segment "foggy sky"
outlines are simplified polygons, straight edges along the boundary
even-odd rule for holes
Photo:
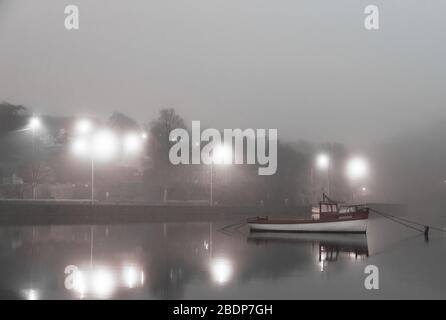
[[[38,112],[62,115],[85,114],[108,116],[114,111],[122,111],[143,122],[149,122],[156,116],[160,108],[173,107],[188,121],[201,120],[203,124],[220,128],[279,128],[279,138],[290,140],[302,139],[338,141],[354,145],[376,142],[445,120],[446,46],[444,41],[446,1],[398,0],[391,1],[261,0],[161,0],[157,1],[79,0],[0,0],[0,100],[29,106]],[[381,27],[380,31],[366,31],[363,26],[365,7],[370,3],[380,7]],[[76,3],[80,8],[80,31],[64,30],[64,6]]]

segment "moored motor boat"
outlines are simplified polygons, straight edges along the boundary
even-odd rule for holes
[[[308,219],[282,219],[263,217],[250,218],[247,222],[251,231],[290,232],[310,232],[321,233],[325,232],[332,233],[366,233],[369,214],[369,208],[363,205],[358,205],[340,206],[339,202],[334,201],[324,194],[323,200],[319,202],[318,210]]]

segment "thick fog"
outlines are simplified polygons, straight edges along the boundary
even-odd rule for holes
[[[381,30],[369,32],[364,29],[364,8],[371,1],[283,1],[279,4],[270,0],[190,1],[121,1],[115,0],[75,1],[80,9],[80,30],[70,32],[64,29],[64,8],[70,1],[8,1],[2,1],[1,13],[0,98],[11,102],[24,104],[43,112],[62,114],[84,112],[106,114],[122,108],[135,117],[151,119],[160,107],[173,107],[188,119],[196,119],[218,127],[256,127],[279,128],[284,138],[332,139],[357,144],[386,137],[429,124],[432,119],[445,116],[443,84],[445,80],[444,12],[446,5],[443,1],[373,1],[381,10]]]
[[[446,193],[445,145],[446,95],[446,46],[444,42],[444,1],[397,0],[393,1],[291,1],[250,0],[186,1],[171,0],[155,1],[82,0],[72,1],[48,0],[43,1],[3,0],[0,5],[0,100],[24,105],[40,113],[59,115],[86,114],[106,116],[115,111],[122,111],[143,122],[148,122],[155,118],[160,108],[172,107],[187,120],[201,120],[205,125],[221,128],[279,128],[279,139],[288,140],[337,141],[361,152],[367,152],[372,161],[377,191],[387,198],[409,199],[424,193],[440,198]],[[367,31],[364,27],[364,7],[372,2],[380,8],[380,31]],[[64,7],[69,4],[80,5],[80,31],[67,31],[64,27]]]

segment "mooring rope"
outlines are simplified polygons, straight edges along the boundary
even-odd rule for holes
[[[380,212],[376,210],[372,209],[370,209],[371,211],[376,213],[386,218],[404,226],[411,229],[415,230],[419,232],[423,232],[425,231],[420,229],[405,223],[398,220],[397,220],[398,218],[394,216]]]
[[[225,231],[230,228],[233,227],[240,227],[246,224],[246,222],[249,218],[250,219],[255,217],[250,217],[236,222],[228,225],[226,225],[216,231]]]
[[[372,208],[369,208],[369,210],[377,214],[394,222],[416,231],[422,233],[428,233],[429,229],[444,233],[446,233],[446,229],[440,227],[424,224],[408,219],[396,216],[388,213],[382,212]],[[230,228],[234,228],[237,230],[246,224],[247,219],[245,219],[222,227],[216,231],[222,232],[226,232]],[[423,229],[418,228],[414,226],[422,227]]]
[[[377,210],[370,208],[370,212],[371,211],[391,220],[402,225],[417,231],[421,232],[425,232],[427,228],[441,232],[446,232],[446,230],[443,229],[438,227],[424,224],[411,220],[395,216],[388,213],[381,212]],[[422,230],[413,226],[408,224],[408,223],[426,228]]]

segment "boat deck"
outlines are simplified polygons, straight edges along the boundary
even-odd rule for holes
[[[263,224],[299,224],[320,223],[331,222],[350,221],[368,219],[368,212],[362,212],[358,213],[334,214],[325,216],[319,219],[313,219],[297,218],[293,219],[287,218],[282,218],[284,219],[278,218],[270,219],[267,217],[257,217],[252,219],[248,219],[248,223]]]

